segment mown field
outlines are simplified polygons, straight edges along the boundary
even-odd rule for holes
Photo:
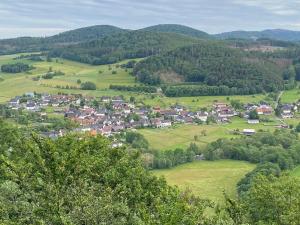
[[[271,131],[275,130],[274,126],[280,124],[280,122],[274,119],[274,122],[256,124],[252,125],[248,124],[245,119],[238,118],[234,118],[231,123],[227,124],[193,125],[178,125],[171,128],[161,129],[143,129],[138,131],[149,141],[151,147],[155,149],[164,150],[179,148],[185,148],[189,146],[191,142],[195,142],[200,146],[204,146],[207,144],[220,138],[232,138],[239,137],[239,135],[234,135],[232,131],[237,130],[241,131],[244,129],[254,129],[258,130]],[[197,140],[196,142],[194,136],[198,136]],[[203,131],[205,131],[206,135],[204,135]]]
[[[233,197],[236,195],[236,185],[244,176],[247,173],[254,169],[255,165],[246,162],[229,160],[221,160],[219,161],[199,161],[179,166],[171,169],[159,170],[154,171],[153,173],[158,176],[164,176],[169,184],[178,186],[181,190],[189,189],[198,196],[212,200],[217,201],[223,201],[223,193],[224,191],[228,194]]]

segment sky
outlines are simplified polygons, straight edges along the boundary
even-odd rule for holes
[[[129,29],[136,29],[158,24],[180,24],[189,26],[212,34],[235,30],[259,30],[280,28],[281,29],[300,30],[300,0],[0,0],[0,38],[7,38],[21,36],[48,36],[72,29],[94,25],[113,25]]]

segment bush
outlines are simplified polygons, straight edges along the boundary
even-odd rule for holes
[[[96,90],[96,84],[92,82],[85,82],[81,84],[81,89],[84,90]]]

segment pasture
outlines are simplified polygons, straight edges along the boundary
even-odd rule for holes
[[[204,146],[207,144],[220,138],[232,138],[239,137],[239,135],[233,135],[234,130],[242,131],[244,129],[256,129],[256,131],[260,130],[271,131],[275,130],[274,124],[275,126],[279,123],[276,121],[268,123],[252,124],[248,124],[245,119],[238,118],[234,118],[229,124],[212,124],[208,125],[204,124],[200,125],[177,125],[171,128],[161,129],[143,129],[138,131],[150,142],[150,147],[155,149],[164,150],[179,148],[186,148],[193,142],[200,146]],[[196,142],[194,136],[198,136],[197,140]]]
[[[232,100],[239,100],[243,103],[255,103],[266,99],[266,95],[236,96],[212,96],[190,97],[170,98],[159,95],[128,92],[124,92],[109,90],[109,84],[120,85],[134,85],[136,84],[134,76],[130,75],[130,70],[126,71],[118,66],[123,63],[129,60],[127,60],[114,65],[93,66],[62,59],[54,59],[50,62],[45,61],[41,62],[37,62],[24,59],[13,59],[19,55],[9,55],[7,56],[0,56],[0,65],[11,63],[21,62],[33,65],[35,69],[25,73],[12,74],[0,73],[0,77],[4,80],[0,82],[0,102],[5,102],[14,96],[21,95],[27,92],[39,92],[56,93],[61,92],[74,94],[79,93],[84,95],[95,96],[97,97],[105,95],[111,96],[120,95],[127,97],[133,96],[139,101],[151,106],[160,106],[166,108],[175,104],[181,104],[193,110],[211,106],[215,102],[223,102],[228,103]],[[80,84],[76,84],[78,79],[82,82],[90,81],[95,83],[98,89],[94,91],[88,91],[69,89],[61,89],[56,86],[70,86],[79,88]],[[63,76],[58,76],[48,80],[42,79],[38,81],[34,81],[33,78],[44,75],[48,71],[51,66],[53,71],[61,71],[66,74]],[[114,70],[117,74],[111,74]]]
[[[229,196],[234,197],[236,196],[236,185],[246,174],[254,169],[255,165],[246,162],[229,160],[221,160],[219,161],[199,161],[182,165],[171,169],[155,170],[153,173],[158,176],[162,176],[166,178],[168,184],[178,186],[182,190],[189,189],[198,196],[202,198],[207,198],[219,202],[223,202],[223,192],[225,191]]]

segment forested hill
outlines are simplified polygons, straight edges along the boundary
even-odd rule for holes
[[[124,33],[105,37],[101,39],[70,46],[57,48],[49,52],[49,57],[60,57],[89,64],[96,65],[115,63],[123,59],[141,58],[164,53],[168,51],[176,49],[176,48],[200,42],[201,40],[177,34],[167,33],[162,33],[138,31],[132,31]]]
[[[93,26],[81,28],[61,33],[57,35],[49,37],[45,39],[46,42],[55,43],[69,43],[84,42],[102,38],[106,36],[108,36],[127,32],[129,30],[122,29],[114,26],[106,25],[95,25],[97,26]]]
[[[49,50],[57,46],[64,46],[81,42],[85,42],[98,39],[107,36],[114,35],[127,32],[128,31],[117,27],[106,25],[100,25],[98,26],[94,26],[82,28],[70,31],[64,32],[60,34],[44,38],[28,37],[15,38],[11,39],[0,40],[0,54],[11,54],[23,52],[42,51]]]
[[[212,36],[211,36],[207,33],[193,28],[181,25],[173,24],[159,24],[161,25],[157,25],[149,27],[142,29],[143,31],[158,32],[163,32],[180,34],[192,37],[204,39],[211,39],[214,37]]]
[[[242,94],[257,93],[264,91],[275,91],[281,89],[283,86],[280,69],[273,63],[253,55],[215,43],[216,42],[204,42],[191,46],[186,46],[167,53],[163,55],[151,57],[138,63],[134,71],[135,74],[141,82],[150,84],[159,83],[168,83],[176,81],[183,82],[195,82],[211,86],[225,86],[229,88],[237,88]]]
[[[300,41],[300,31],[294,31],[278,29],[272,29],[274,30],[254,31],[237,31],[227,32],[215,35],[216,38],[223,39],[235,38],[248,39],[252,39],[267,38],[276,40],[289,41]]]

